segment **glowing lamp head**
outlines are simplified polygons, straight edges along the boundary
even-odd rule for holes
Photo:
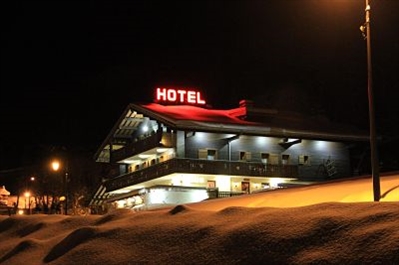
[[[59,161],[55,160],[51,163],[51,166],[54,171],[58,171],[60,167],[60,165]]]

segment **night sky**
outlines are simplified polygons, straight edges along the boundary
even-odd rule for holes
[[[193,1],[6,1],[2,3],[0,128],[0,170],[34,164],[37,151],[48,145],[86,148],[94,151],[102,142],[128,103],[152,102],[157,86],[187,87],[195,88],[203,92],[207,101],[215,108],[235,108],[241,99],[253,99],[258,105],[312,114],[321,113],[334,122],[351,124],[368,131],[366,42],[362,37],[359,26],[364,23],[365,0],[335,0]],[[377,132],[381,135],[398,136],[399,71],[399,0],[372,0],[371,31],[373,70]]]

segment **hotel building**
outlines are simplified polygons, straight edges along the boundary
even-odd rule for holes
[[[98,162],[119,165],[115,175],[104,180],[94,194],[90,203],[91,207],[109,205],[120,208],[147,209],[200,201],[208,199],[246,194],[296,185],[304,185],[331,179],[352,176],[351,157],[351,149],[355,146],[368,144],[369,135],[356,129],[330,123],[325,119],[316,119],[295,113],[256,107],[252,101],[242,100],[236,109],[220,110],[208,108],[198,92],[179,90],[158,89],[156,103],[128,105],[99,148],[94,158]]]

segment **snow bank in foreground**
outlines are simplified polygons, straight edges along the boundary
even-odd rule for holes
[[[399,264],[399,201],[375,202],[356,202],[353,189],[352,202],[322,202],[305,206],[287,207],[264,207],[259,201],[270,202],[277,193],[255,194],[252,201],[250,196],[228,200],[214,201],[213,207],[211,201],[198,204],[182,205],[167,209],[143,212],[134,212],[127,210],[118,210],[102,216],[87,216],[83,217],[56,215],[0,216],[0,264],[160,264],[327,264]],[[315,193],[327,197],[341,189],[337,186],[332,186],[327,190]],[[296,199],[300,200],[315,194],[311,192],[299,192]],[[295,196],[295,192],[286,190],[289,196]],[[394,183],[393,190],[398,189],[399,183]],[[251,207],[250,203],[255,203],[255,207]],[[359,189],[358,194],[365,193]]]

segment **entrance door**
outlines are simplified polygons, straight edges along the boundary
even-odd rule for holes
[[[242,191],[247,194],[251,193],[250,192],[250,182],[246,181],[242,181],[241,186]]]

